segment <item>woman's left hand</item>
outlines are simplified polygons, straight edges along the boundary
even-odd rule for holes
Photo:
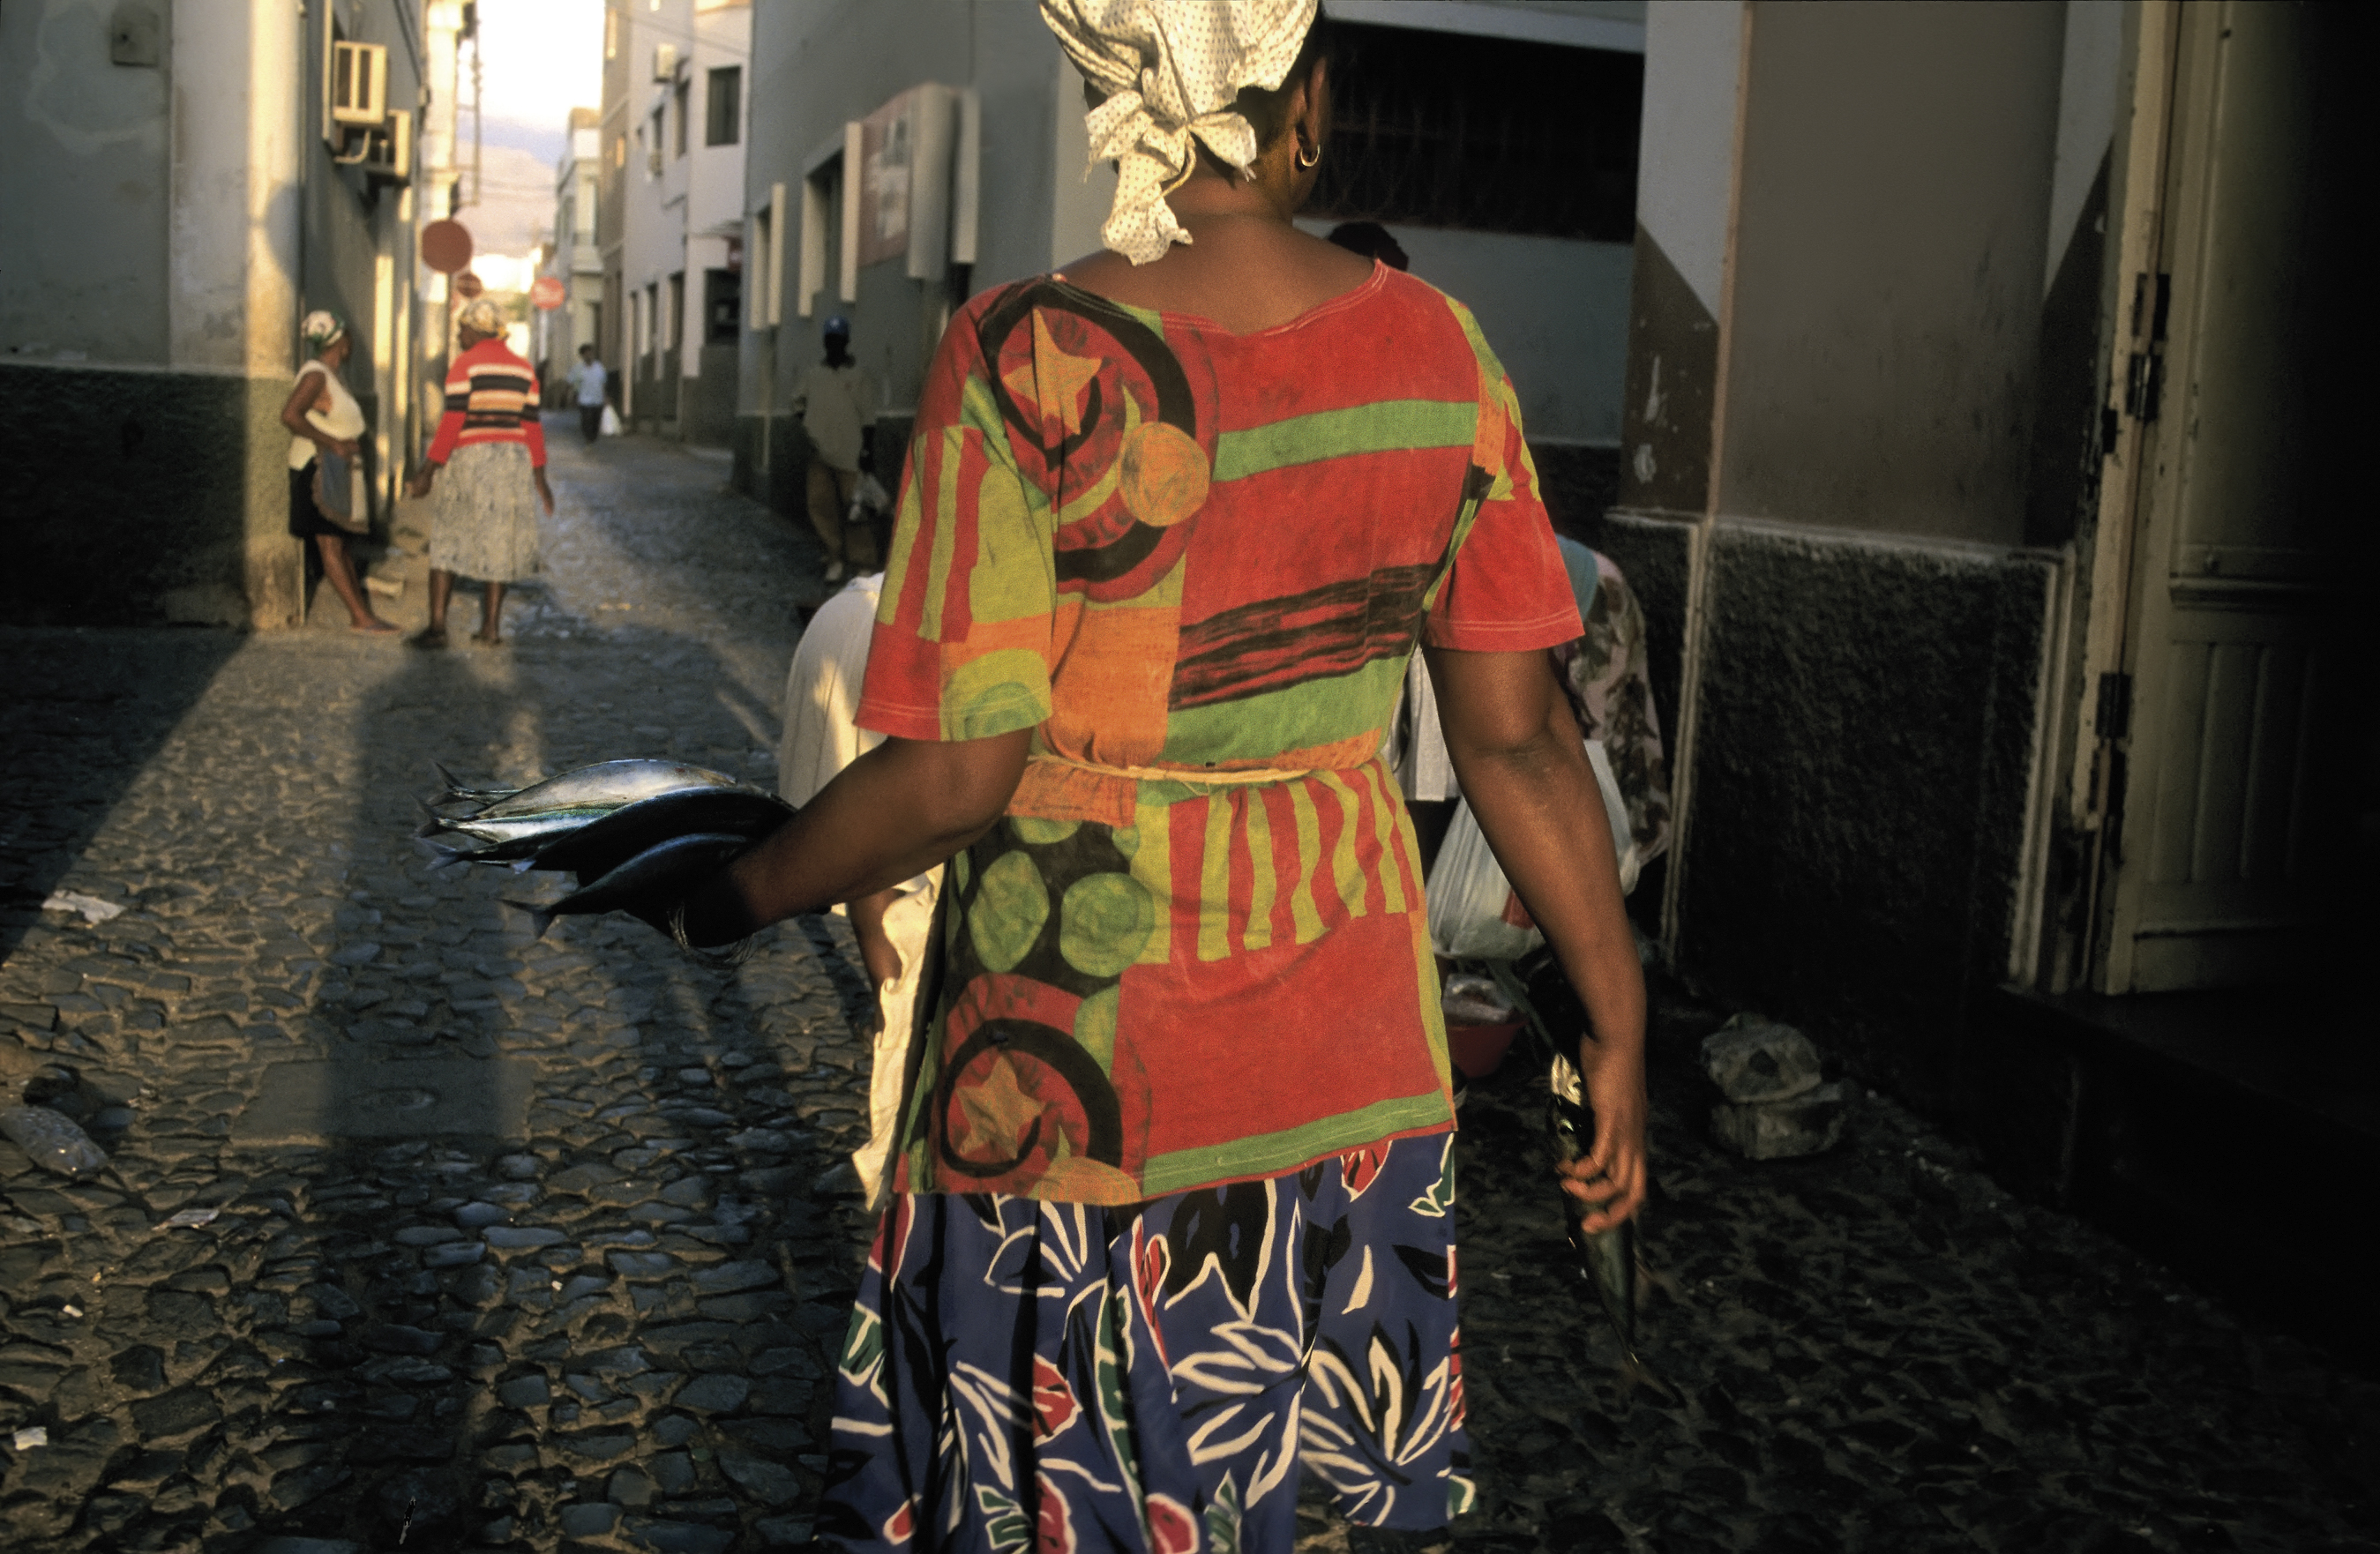
[[[541,502],[544,513],[551,516],[555,509],[555,502],[543,467],[534,469],[535,485]]]
[[[1563,1191],[1581,1202],[1583,1232],[1591,1234],[1612,1229],[1634,1215],[1644,1203],[1647,1177],[1645,1140],[1648,1105],[1641,1060],[1628,1061],[1617,1053],[1599,1051],[1594,1039],[1582,1041],[1580,1056],[1586,1100],[1595,1123],[1595,1144],[1589,1154],[1559,1168]]]

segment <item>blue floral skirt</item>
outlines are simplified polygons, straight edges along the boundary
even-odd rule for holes
[[[1439,1527],[1472,1505],[1455,1296],[1451,1134],[1371,1145],[1286,1176],[1184,1193],[1123,1209],[994,1195],[900,1195],[880,1221],[841,1359],[829,1486],[818,1532],[828,1548],[1284,1554],[1293,1544],[1299,1466],[1318,1475],[1351,1523],[1413,1530]]]

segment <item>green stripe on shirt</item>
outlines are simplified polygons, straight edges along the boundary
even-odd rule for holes
[[[1221,481],[1355,454],[1471,445],[1475,438],[1478,410],[1476,401],[1402,400],[1382,402],[1290,418],[1255,428],[1220,435],[1211,479]]]

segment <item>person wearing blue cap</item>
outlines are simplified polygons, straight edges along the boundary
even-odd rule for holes
[[[831,584],[843,580],[847,561],[881,561],[875,553],[874,537],[863,529],[858,536],[846,538],[845,521],[861,472],[873,473],[872,437],[876,410],[875,384],[849,351],[851,326],[839,315],[827,320],[822,330],[825,358],[806,372],[792,407],[800,417],[811,448],[806,489],[808,514],[828,557],[823,579]],[[866,558],[850,554],[855,538],[867,550]]]

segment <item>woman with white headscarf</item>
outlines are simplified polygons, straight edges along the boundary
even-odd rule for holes
[[[1589,1232],[1628,1219],[1644,1196],[1643,986],[1597,787],[1546,658],[1582,627],[1530,463],[1509,381],[1465,309],[1426,285],[1304,234],[1291,223],[1325,153],[1329,80],[1314,0],[1042,0],[1043,14],[1090,86],[1093,153],[1122,164],[1104,253],[976,297],[949,326],[920,398],[857,722],[888,737],[671,916],[688,942],[716,943],[949,863],[940,972],[922,1002],[890,1195],[843,1354],[821,1541],[839,1548],[1290,1549],[1300,1467],[1326,1481],[1363,1548],[1378,1528],[1427,1533],[1473,1503],[1455,1308],[1451,1078],[1412,829],[1378,751],[1408,656],[1428,653],[1451,755],[1483,829],[1589,1012],[1577,1053],[1598,1124],[1593,1154],[1563,1172]]]
[[[451,467],[435,509],[430,551],[429,625],[407,642],[430,650],[447,646],[445,621],[455,575],[481,580],[484,589],[480,627],[471,639],[482,648],[501,645],[500,621],[506,584],[537,571],[539,561],[538,508],[552,512],[535,370],[504,343],[504,316],[492,301],[483,297],[469,302],[457,320],[458,351],[445,381],[445,408],[423,466],[407,489],[416,498],[431,494],[439,470]]]
[[[342,319],[329,310],[315,310],[303,319],[300,331],[311,354],[301,368],[280,418],[292,433],[288,530],[293,537],[315,541],[326,577],[350,613],[353,629],[370,634],[390,634],[399,629],[372,612],[358,581],[346,540],[369,529],[368,511],[359,511],[356,494],[361,483],[351,475],[367,425],[360,406],[344,385],[339,370],[351,353],[352,340]]]

